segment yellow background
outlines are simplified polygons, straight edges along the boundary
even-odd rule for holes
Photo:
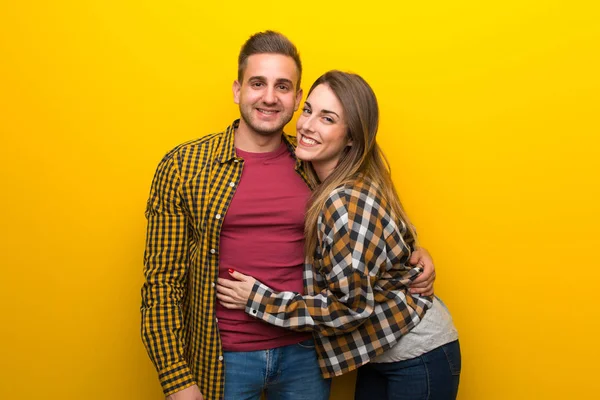
[[[202,2],[197,0],[11,1],[0,2],[0,108],[1,158],[0,399],[162,399],[157,377],[140,341],[139,316],[142,258],[145,229],[144,209],[154,168],[167,150],[184,141],[223,129],[238,115],[231,94],[239,48],[251,33],[267,29],[281,30],[298,45],[305,65],[304,88],[326,70],[334,68],[359,72],[372,84],[379,98],[382,114],[380,141],[389,156],[402,198],[438,268],[437,291],[451,309],[461,336],[463,355],[460,400],[585,399],[598,397],[599,280],[600,216],[600,101],[600,17],[597,2],[540,0],[391,2],[325,1]],[[334,381],[332,400],[351,399],[353,375]]]

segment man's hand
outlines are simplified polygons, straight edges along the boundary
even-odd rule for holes
[[[432,258],[426,249],[419,247],[413,253],[409,262],[413,265],[419,265],[423,268],[423,272],[414,280],[410,287],[410,292],[414,294],[419,294],[427,296],[433,295],[434,291],[433,285],[436,275],[435,269]]]
[[[194,385],[172,394],[167,397],[166,400],[203,400],[202,393],[197,385]]]
[[[251,277],[230,269],[228,273],[236,280],[231,280],[220,278],[218,278],[217,291],[217,298],[222,305],[226,308],[244,310],[247,302],[252,292],[252,289],[256,280]]]

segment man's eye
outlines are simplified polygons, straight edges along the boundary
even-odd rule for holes
[[[283,91],[287,91],[289,88],[285,85],[279,85],[279,89]]]

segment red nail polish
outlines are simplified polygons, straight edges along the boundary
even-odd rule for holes
[[[229,273],[233,273],[234,271],[234,270],[230,268],[228,269]]]

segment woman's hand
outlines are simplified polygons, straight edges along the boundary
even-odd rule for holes
[[[417,248],[413,253],[409,262],[413,265],[418,265],[422,267],[423,271],[412,283],[410,286],[410,292],[414,294],[419,294],[427,296],[433,295],[434,291],[434,283],[436,276],[435,268],[431,257],[428,251],[423,248]]]
[[[236,280],[231,280],[222,278],[218,278],[217,291],[217,298],[224,307],[230,309],[239,309],[244,310],[253,288],[256,279],[233,270],[229,268],[229,274]]]

